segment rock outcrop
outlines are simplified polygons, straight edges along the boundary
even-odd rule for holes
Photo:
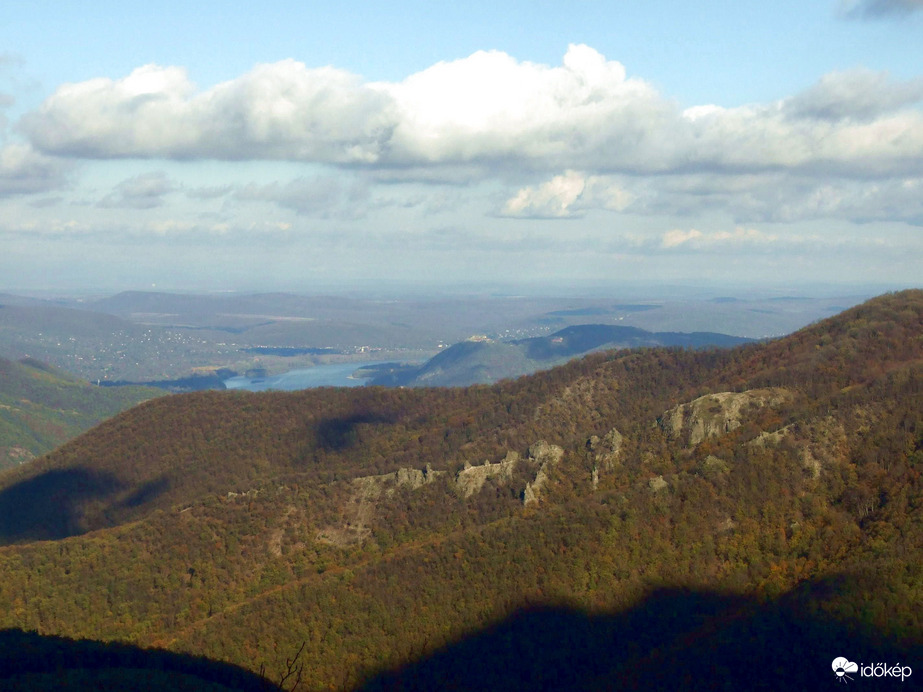
[[[371,532],[368,526],[374,517],[378,502],[382,496],[391,497],[400,487],[415,490],[432,481],[446,472],[433,470],[428,463],[425,469],[402,468],[395,472],[379,475],[359,477],[352,480],[350,498],[343,510],[343,525],[325,528],[317,534],[317,540],[333,545],[344,546],[360,542],[366,538]]]
[[[349,498],[342,509],[343,519],[341,524],[323,529],[316,534],[316,540],[338,546],[346,546],[361,542],[371,534],[370,525],[375,516],[379,503],[386,500],[402,488],[414,491],[444,475],[447,471],[436,471],[427,464],[426,469],[402,468],[393,473],[355,478],[351,483]],[[526,463],[528,467],[537,469],[534,479],[526,485],[523,495],[523,504],[528,505],[538,502],[541,491],[546,486],[550,469],[561,461],[565,451],[559,446],[540,441],[529,447],[528,459],[524,462],[516,451],[508,451],[503,459],[495,464],[486,459],[483,464],[475,465],[468,463],[450,481],[450,485],[454,484],[455,492],[467,499],[480,492],[487,480],[492,479],[499,483],[510,483],[520,464]]]
[[[750,447],[774,447],[786,442],[796,445],[804,469],[814,478],[818,478],[825,467],[846,461],[849,455],[846,434],[842,424],[830,417],[826,417],[786,426],[775,431],[765,432],[749,442]]]
[[[659,475],[648,480],[648,484],[649,490],[654,493],[659,492],[668,488],[669,486],[668,482],[664,479],[662,475]]]
[[[662,429],[673,439],[681,439],[690,445],[698,444],[707,438],[725,434],[739,427],[748,410],[778,406],[791,400],[792,394],[783,388],[752,389],[744,392],[723,392],[706,395],[692,401],[670,409],[663,413],[659,420]]]
[[[552,467],[558,464],[563,457],[565,451],[561,447],[549,444],[544,441],[539,441],[531,446],[529,450],[529,456],[532,461],[539,464],[539,468],[533,481],[527,484],[523,494],[523,504],[527,506],[538,502],[542,490],[548,481],[548,473]]]
[[[520,458],[518,453],[509,451],[504,459],[496,464],[492,464],[486,460],[483,465],[474,466],[466,462],[464,468],[458,472],[455,479],[457,492],[466,498],[480,491],[487,479],[495,477],[502,482],[509,482]]]
[[[587,442],[587,448],[594,454],[596,465],[607,471],[612,471],[620,461],[622,452],[623,442],[623,437],[617,429],[613,428],[601,438],[595,435],[591,436]]]
[[[613,428],[601,438],[596,435],[591,436],[586,443],[587,449],[595,456],[592,471],[592,482],[594,490],[598,487],[600,470],[607,472],[614,470],[621,462],[623,443],[623,437],[617,429]]]

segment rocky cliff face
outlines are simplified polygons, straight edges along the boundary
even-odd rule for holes
[[[474,466],[468,463],[456,476],[456,489],[463,497],[467,498],[479,492],[488,478],[496,478],[501,482],[509,482],[519,460],[519,454],[510,450],[503,460],[496,464],[492,464],[485,460],[483,465]]]
[[[559,463],[564,454],[564,449],[541,440],[530,446],[527,459],[523,462],[518,453],[510,451],[503,460],[495,464],[487,462],[479,466],[466,465],[456,476],[456,490],[463,496],[467,498],[479,492],[488,478],[494,478],[501,482],[506,483],[510,481],[518,465],[524,463],[529,467],[537,469],[533,480],[527,483],[523,493],[523,505],[538,503],[542,489],[549,483],[549,471]]]
[[[823,469],[845,462],[850,454],[845,430],[842,423],[829,416],[786,426],[775,431],[765,432],[750,442],[751,447],[776,447],[786,442],[796,447],[804,469],[815,479],[819,477]]]
[[[344,546],[363,541],[370,533],[369,525],[374,518],[378,502],[382,497],[389,498],[399,489],[404,487],[415,490],[443,475],[446,471],[437,471],[427,465],[425,469],[402,468],[395,472],[381,475],[359,477],[352,481],[350,497],[343,509],[343,520],[342,524],[321,530],[316,537],[319,541],[333,545]]]
[[[623,444],[623,436],[617,429],[613,428],[601,438],[596,435],[591,436],[586,443],[587,449],[593,454],[594,460],[592,472],[592,482],[595,490],[598,486],[600,471],[611,472],[621,463]]]
[[[393,473],[355,478],[350,484],[349,498],[342,507],[342,522],[319,531],[316,536],[317,540],[331,545],[346,546],[362,542],[371,534],[370,526],[374,520],[380,503],[386,502],[400,489],[405,488],[414,491],[448,473],[443,470],[435,470],[427,464],[426,469],[402,468]],[[449,480],[449,484],[460,497],[467,499],[481,491],[489,478],[500,484],[509,484],[520,465],[525,464],[527,469],[535,469],[535,475],[532,481],[528,482],[523,493],[523,505],[538,503],[542,491],[549,482],[549,471],[563,459],[564,451],[562,447],[539,441],[530,446],[527,459],[522,459],[519,453],[510,450],[501,461],[495,463],[485,460],[483,464],[473,465],[468,463]]]
[[[563,448],[555,445],[551,445],[544,441],[539,441],[531,446],[529,450],[529,458],[540,466],[533,481],[527,484],[523,494],[523,504],[528,505],[538,503],[541,492],[548,482],[548,473],[552,467],[558,464],[565,454]]]
[[[665,411],[658,421],[662,428],[671,439],[679,439],[691,446],[698,444],[707,438],[722,435],[739,427],[742,419],[750,411],[768,406],[773,407],[780,406],[792,399],[791,393],[782,388],[752,389],[744,392],[722,392],[707,395]]]

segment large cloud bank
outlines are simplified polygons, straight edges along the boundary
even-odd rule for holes
[[[17,126],[39,154],[5,165],[8,169],[47,162],[49,156],[80,159],[272,160],[306,162],[373,172],[377,180],[450,182],[495,177],[517,188],[495,210],[501,216],[528,218],[578,218],[593,208],[651,214],[687,214],[721,207],[740,222],[839,217],[855,221],[892,220],[923,224],[923,79],[898,81],[883,73],[860,69],[827,74],[805,91],[777,102],[729,107],[705,104],[684,108],[587,45],[571,45],[558,67],[519,61],[500,51],[482,51],[460,60],[439,63],[399,82],[370,82],[333,67],[311,68],[293,60],[260,65],[236,79],[200,91],[181,68],[147,65],[118,80],[103,78],[62,86]],[[325,213],[323,199],[310,199],[316,180],[239,190],[238,199],[271,201],[301,213]],[[120,191],[106,203],[137,208],[159,205],[166,182],[145,178]],[[33,170],[35,180],[51,172]]]
[[[895,83],[885,75],[860,70],[829,75],[807,92],[778,103],[730,108],[699,106],[683,110],[642,80],[628,77],[623,66],[586,46],[573,45],[557,67],[520,62],[501,52],[478,52],[463,60],[439,63],[398,83],[368,83],[349,73],[329,67],[314,69],[292,60],[259,66],[239,78],[199,92],[181,68],[147,65],[118,80],[100,79],[62,86],[20,125],[36,147],[47,153],[88,158],[146,157],[235,159],[277,159],[385,167],[472,163],[522,166],[559,173],[568,168],[599,172],[669,172],[702,169],[744,171],[776,168],[819,169],[860,176],[873,172],[920,172],[923,155],[923,116],[913,106],[923,98],[923,82]]]

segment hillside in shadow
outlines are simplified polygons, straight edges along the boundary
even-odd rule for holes
[[[399,668],[374,674],[358,687],[356,692],[434,690],[794,690],[823,689],[839,681],[830,664],[840,655],[860,664],[880,662],[920,669],[923,649],[920,640],[900,641],[884,637],[874,630],[823,613],[831,594],[860,596],[848,579],[834,578],[804,585],[776,600],[763,601],[717,592],[667,588],[655,590],[630,610],[606,615],[589,614],[579,609],[543,605],[524,607],[506,619]],[[900,680],[878,680],[875,684],[900,686]]]
[[[129,690],[139,692],[183,691],[194,692],[266,692],[280,688],[263,677],[238,666],[201,657],[152,649],[145,649],[122,643],[108,643],[41,635],[16,629],[0,630],[0,688],[6,692],[42,692],[54,690],[82,691],[101,690]]]
[[[923,644],[917,637],[900,640],[831,614],[838,598],[860,598],[858,585],[848,578],[835,577],[806,584],[775,600],[764,601],[718,591],[658,588],[628,611],[595,615],[566,605],[527,605],[503,620],[400,667],[369,676],[354,692],[436,690],[783,690],[822,689],[840,682],[830,663],[841,655],[861,666],[874,662],[920,670]],[[281,687],[269,678],[237,666],[203,657],[119,643],[77,640],[12,629],[0,630],[0,689],[7,691],[83,690],[203,690],[208,692],[310,689],[287,680]],[[878,689],[897,689],[902,683],[898,677],[861,681]],[[847,682],[860,681],[858,671]]]
[[[120,483],[114,475],[83,468],[52,469],[32,478],[27,478],[0,491],[0,545],[24,541],[55,540],[81,534],[87,532],[82,520],[84,505],[109,497],[120,489]]]

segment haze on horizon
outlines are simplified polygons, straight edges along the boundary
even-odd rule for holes
[[[640,4],[484,2],[434,10],[432,4],[347,2],[324,8],[272,1],[256,11],[216,2],[152,2],[139,9],[108,1],[85,4],[39,2],[4,9],[0,34],[0,289],[308,290],[313,287],[428,284],[572,284],[610,281],[659,283],[920,285],[923,250],[923,4],[918,0],[873,0],[689,5],[665,0]]]

